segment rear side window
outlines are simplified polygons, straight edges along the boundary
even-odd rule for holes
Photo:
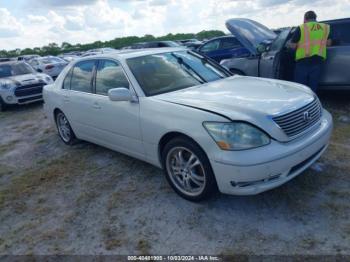
[[[226,38],[221,40],[221,49],[229,49],[240,48],[241,46],[239,42],[236,38]]]
[[[72,73],[73,69],[70,69],[65,78],[63,82],[63,84],[62,88],[65,89],[71,89],[71,81]]]
[[[209,52],[214,51],[219,49],[220,41],[221,40],[215,40],[213,41],[212,41],[206,44],[202,47],[200,51],[203,52]]]
[[[330,25],[331,29],[330,31],[331,38],[337,46],[338,45],[350,45],[350,22],[339,22]]]
[[[92,87],[91,83],[92,83],[93,72],[95,64],[95,60],[91,60],[89,61],[83,61],[76,64],[73,69],[71,80],[71,86],[70,84],[71,90],[72,90],[91,93],[92,91]]]
[[[100,64],[97,71],[96,78],[96,94],[104,95],[108,95],[108,90],[114,88],[121,88],[119,87],[129,88],[129,83],[125,75],[121,66],[117,63],[113,61],[107,60],[101,60]]]

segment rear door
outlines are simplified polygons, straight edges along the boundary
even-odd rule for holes
[[[97,60],[85,60],[77,63],[72,69],[72,70],[66,77],[63,84],[63,110],[78,137],[83,139],[90,140],[90,138],[94,136],[94,129],[92,124],[94,120],[91,118],[93,101],[94,96],[92,86],[94,72],[97,64]]]
[[[336,88],[340,89],[345,88],[350,88],[350,76],[349,72],[350,58],[350,19],[343,19],[339,20],[327,22],[330,26],[332,42],[332,46],[327,48],[327,59],[323,68],[323,72],[320,81],[320,88]]]

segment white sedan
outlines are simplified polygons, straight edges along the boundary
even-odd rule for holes
[[[332,129],[332,116],[323,109],[318,98],[308,87],[284,81],[238,76],[233,76],[223,68],[199,55],[183,48],[163,48],[159,49],[129,50],[80,59],[70,64],[52,85],[47,85],[44,89],[45,109],[49,117],[56,125],[60,136],[64,143],[71,144],[77,139],[85,140],[126,154],[150,163],[164,169],[167,180],[177,193],[188,200],[197,201],[207,197],[217,189],[223,193],[241,195],[256,194],[279,186],[295,177],[317,160],[327,148]]]

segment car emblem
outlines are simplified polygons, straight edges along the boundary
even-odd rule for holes
[[[311,117],[308,111],[307,111],[303,113],[303,119],[305,122],[309,122],[311,119]]]

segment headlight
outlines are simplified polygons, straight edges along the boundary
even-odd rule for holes
[[[223,150],[242,150],[255,148],[263,146],[269,144],[270,140],[269,136],[262,131],[255,127],[247,123],[241,122],[222,123],[218,122],[204,122],[203,124],[206,129],[220,148]]]
[[[7,90],[15,86],[16,86],[15,82],[14,82],[10,80],[1,80],[0,83],[0,87],[1,89],[5,89]]]
[[[39,80],[44,81],[48,84],[52,83],[53,81],[53,80],[50,76],[46,75],[40,75],[39,78]]]

